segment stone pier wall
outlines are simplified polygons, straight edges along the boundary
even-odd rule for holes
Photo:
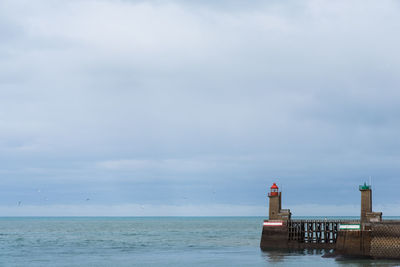
[[[263,226],[262,234],[261,239],[260,246],[262,250],[275,249],[285,249],[289,248],[288,237],[288,228],[287,221],[283,221],[281,226]]]
[[[400,221],[389,221],[387,222],[375,223],[371,224],[371,234],[370,255],[375,258],[400,259]]]
[[[371,231],[367,230],[368,231],[360,230],[351,230],[349,231],[339,231],[338,237],[335,248],[335,253],[339,255],[351,256],[360,257],[370,257],[370,249]]]
[[[363,224],[361,230],[339,230],[337,233],[337,239],[332,242],[318,242],[318,238],[314,239],[304,238],[299,238],[293,241],[290,237],[289,225],[290,221],[282,221],[282,225],[278,226],[268,226],[264,225],[260,245],[261,249],[265,250],[276,249],[334,249],[337,255],[356,257],[366,257],[392,259],[400,259],[400,221],[387,221]]]

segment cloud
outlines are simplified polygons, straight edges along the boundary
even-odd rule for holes
[[[153,171],[151,170],[169,172],[192,173],[217,172],[230,168],[234,170],[238,170],[242,168],[246,165],[253,165],[257,158],[253,156],[239,156],[235,157],[229,156],[216,155],[212,156],[207,156],[192,158],[170,158],[166,159],[162,158],[158,159],[125,159],[101,161],[96,163],[95,167],[101,170],[118,171]],[[241,168],[238,166],[241,165]]]
[[[125,188],[159,193],[168,188],[171,194],[162,198],[153,195],[143,196],[144,201],[173,203],[175,194],[199,195],[195,203],[209,200],[210,187],[225,192],[215,199],[220,205],[231,202],[255,205],[265,197],[265,188],[273,179],[288,188],[300,188],[313,191],[317,199],[327,201],[326,205],[347,201],[346,206],[355,202],[355,197],[344,200],[350,188],[372,174],[378,189],[388,183],[396,183],[399,170],[399,114],[398,101],[400,37],[397,32],[399,6],[397,2],[349,1],[262,2],[243,3],[238,1],[198,2],[174,1],[105,1],[84,0],[51,2],[41,1],[3,1],[0,5],[0,145],[1,171],[6,188],[22,193],[31,190],[18,184],[22,181],[27,185],[44,184],[56,191],[61,187],[68,191],[90,191],[94,181],[124,197],[118,201],[131,202]],[[387,197],[377,199],[381,204],[395,199],[395,191],[388,189]],[[295,194],[289,191],[288,203],[296,203]],[[327,186],[338,195],[323,193]],[[4,202],[17,201],[9,196],[0,200]],[[99,197],[108,200],[104,190]],[[309,203],[311,197],[302,200]]]
[[[145,169],[152,170],[156,170],[160,169],[169,170],[196,172],[206,169],[215,168],[215,163],[209,162],[199,161],[184,159],[174,159],[152,160],[134,160],[115,160],[105,161],[97,163],[97,167],[104,168],[110,170],[141,170]]]
[[[257,216],[263,208],[258,206],[238,205],[151,205],[129,204],[122,204],[118,205],[35,205],[31,205],[14,207],[6,206],[0,206],[0,213],[3,216]]]
[[[182,205],[160,205],[138,204],[101,205],[95,204],[72,205],[59,204],[61,205],[32,205],[10,206],[0,206],[0,213],[3,216],[256,216],[267,217],[267,207],[258,205],[227,205],[219,204],[197,205],[184,204]],[[310,216],[359,216],[360,209],[359,205],[333,205],[307,204],[305,205],[297,205],[290,207],[293,217]],[[400,210],[398,204],[391,204],[389,205],[380,205],[374,208],[375,211],[382,211],[384,216],[398,216]]]

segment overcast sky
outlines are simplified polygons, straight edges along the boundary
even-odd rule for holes
[[[385,215],[400,215],[400,33],[400,5],[398,1],[187,1],[35,0],[2,0],[0,8],[0,216],[19,215],[267,215],[266,194],[273,181],[283,188],[283,208],[291,208],[294,215],[359,215],[360,194],[357,186],[372,177],[375,210],[382,210]]]

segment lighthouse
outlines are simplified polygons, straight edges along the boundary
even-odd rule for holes
[[[371,185],[365,182],[364,184],[359,186],[359,189],[361,193],[361,214],[360,218],[362,223],[377,222],[383,221],[382,220],[382,212],[373,212],[372,209],[372,194]]]
[[[281,206],[281,192],[279,191],[279,187],[274,183],[273,183],[268,194],[269,200],[269,220],[290,220],[291,214],[289,209],[282,209]]]

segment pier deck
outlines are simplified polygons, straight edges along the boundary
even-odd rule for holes
[[[261,248],[265,249],[274,248],[288,248],[299,249],[308,248],[331,249],[335,247],[337,240],[341,224],[353,225],[359,225],[361,221],[355,220],[292,220],[284,221],[280,224],[271,224],[271,221],[266,220],[264,223],[261,244]]]
[[[325,244],[332,244],[336,243],[340,224],[358,224],[361,222],[353,220],[291,220],[287,222],[288,232],[288,241],[296,241],[300,243]]]

